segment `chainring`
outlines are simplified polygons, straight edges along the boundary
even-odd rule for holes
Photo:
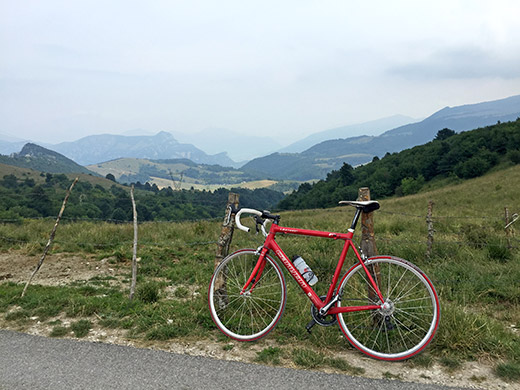
[[[334,325],[337,323],[337,319],[336,315],[330,315],[322,316],[319,314],[319,310],[316,308],[314,304],[311,304],[311,308],[310,309],[312,318],[318,325],[326,327]],[[320,299],[324,300],[327,296],[320,296]]]

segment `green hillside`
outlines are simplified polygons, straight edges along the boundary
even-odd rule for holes
[[[40,172],[29,169],[0,164],[0,220],[18,220],[24,218],[55,217],[60,209],[65,192],[76,175],[80,178],[72,193],[67,206],[67,216],[71,218],[83,218],[120,221],[128,221],[132,219],[132,213],[129,187],[118,184],[105,178],[82,174],[56,174]],[[154,185],[137,183],[135,197],[140,221],[167,220],[180,220],[217,217],[223,213],[222,204],[226,202],[228,190],[220,188],[214,191],[184,190],[175,191],[168,187],[161,189]],[[270,209],[284,197],[283,193],[263,188],[255,189],[236,188],[232,191],[239,193],[244,201],[259,209]]]
[[[250,172],[260,173],[266,177],[277,179],[308,180],[323,179],[332,170],[339,170],[344,163],[354,166],[367,163],[375,156],[381,157],[388,152],[395,153],[431,141],[439,130],[446,128],[452,129],[456,132],[467,131],[501,122],[513,121],[520,117],[520,95],[494,101],[453,107],[446,107],[418,123],[412,123],[389,130],[378,136],[363,136],[335,139],[329,139],[313,146],[300,153],[277,153],[254,159],[245,164],[241,169]]]
[[[160,187],[184,188],[188,189],[193,186],[195,188],[213,185],[234,184],[259,180],[259,176],[248,174],[236,169],[229,167],[224,167],[217,165],[199,164],[187,159],[149,160],[150,159],[122,158],[97,164],[89,165],[87,168],[103,176],[108,174],[112,174],[118,182],[125,183],[139,182],[144,183],[156,184]]]
[[[520,119],[513,122],[502,123],[458,134],[449,129],[439,131],[435,140],[423,145],[392,154],[388,153],[381,159],[375,158],[371,163],[354,168],[345,163],[339,170],[330,172],[326,179],[313,184],[302,184],[297,191],[286,197],[278,206],[282,209],[295,209],[333,207],[340,200],[356,199],[358,187],[370,186],[373,197],[379,199],[391,196],[411,195],[425,189],[480,176],[491,170],[500,169],[520,163]]]
[[[23,168],[28,168],[43,172],[56,173],[93,173],[84,167],[76,163],[70,159],[56,152],[47,149],[35,144],[27,143],[19,153],[15,153],[9,156],[0,155],[0,163],[11,165]]]
[[[133,242],[133,225],[86,221],[64,223],[58,230],[53,251],[63,263],[70,255],[71,272],[60,271],[62,286],[38,286],[48,280],[40,274],[24,298],[20,298],[25,276],[30,273],[48,238],[53,220],[24,220],[15,224],[9,223],[0,224],[0,253],[11,255],[12,269],[3,267],[5,280],[0,280],[0,310],[5,326],[22,331],[27,330],[38,321],[48,327],[50,336],[69,337],[76,323],[87,322],[86,332],[119,334],[122,339],[166,349],[174,342],[186,344],[216,345],[218,350],[249,351],[256,348],[250,361],[317,369],[331,369],[361,375],[366,367],[380,367],[378,362],[362,360],[353,367],[347,353],[359,354],[349,346],[336,327],[314,327],[310,335],[304,329],[310,319],[309,302],[290,276],[286,273],[288,300],[284,314],[276,329],[264,339],[254,343],[235,343],[221,336],[212,321],[207,306],[207,287],[214,267],[215,245],[221,231],[221,220],[172,223],[150,222],[139,226],[139,271],[137,299],[129,303],[128,294]],[[466,377],[469,382],[484,388],[499,376],[515,386],[520,379],[520,267],[519,238],[505,233],[504,206],[512,213],[520,213],[520,166],[516,165],[484,176],[412,195],[381,200],[381,209],[374,213],[375,237],[379,253],[398,256],[416,263],[432,280],[440,297],[442,313],[437,335],[423,353],[407,362],[383,366],[389,377],[399,368],[405,371],[423,368],[425,373],[446,371],[450,375],[459,377],[484,360],[494,371]],[[324,294],[341,249],[341,241],[283,235],[276,240],[288,255],[300,254],[318,276],[317,294]],[[282,212],[281,225],[332,231],[347,231],[354,209],[344,206],[325,209],[313,209]],[[433,216],[435,235],[431,259],[425,258],[427,230],[425,217],[429,199],[434,201]],[[244,247],[259,247],[261,236],[235,231],[230,251]],[[66,282],[82,266],[91,270],[91,277]],[[34,255],[34,261],[22,268],[15,261],[24,253]],[[241,197],[241,207],[254,207],[250,200]],[[345,272],[354,259],[348,256]],[[223,209],[225,202],[224,197],[218,206]],[[359,230],[353,239],[359,243]]]

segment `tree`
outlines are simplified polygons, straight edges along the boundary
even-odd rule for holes
[[[28,195],[28,202],[27,206],[37,211],[42,216],[48,216],[52,214],[53,210],[52,203],[48,196],[44,190],[41,185],[36,185],[38,186],[33,187]]]
[[[113,174],[109,173],[105,176],[105,178],[114,182],[116,182],[115,176]]]
[[[339,172],[341,183],[345,186],[347,186],[353,183],[355,179],[353,167],[347,163],[344,163],[342,167],[340,168]]]
[[[446,139],[456,134],[456,132],[448,128],[445,128],[439,131],[438,132],[435,138],[435,140],[439,140],[441,141]]]

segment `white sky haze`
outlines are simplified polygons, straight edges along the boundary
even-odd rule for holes
[[[285,144],[321,130],[401,114],[417,118],[425,117],[444,107],[493,100],[520,94],[520,2],[503,0],[481,1],[318,1],[170,1],[27,0],[21,1],[0,0],[0,133],[50,143],[74,140],[90,134],[119,133],[135,129],[149,131],[196,132],[209,128],[226,128],[238,133],[270,136]]]

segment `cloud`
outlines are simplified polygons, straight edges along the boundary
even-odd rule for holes
[[[443,80],[470,79],[482,79],[497,78],[506,80],[520,78],[520,57],[517,50],[513,51],[508,55],[503,53],[499,54],[476,47],[465,46],[465,47],[448,48],[435,50],[421,60],[411,61],[410,62],[389,67],[387,73],[391,75],[396,75],[407,79],[422,80],[432,80],[439,79]]]

